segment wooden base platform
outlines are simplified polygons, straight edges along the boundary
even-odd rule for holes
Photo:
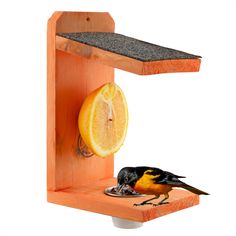
[[[174,190],[170,192],[169,204],[159,206],[155,207],[149,205],[136,207],[132,205],[135,203],[139,203],[143,201],[152,197],[152,196],[139,197],[131,198],[121,198],[108,196],[104,194],[104,189],[110,186],[116,185],[116,181],[115,177],[110,179],[106,179],[95,183],[91,185],[83,186],[76,188],[70,188],[58,191],[48,191],[48,202],[54,203],[70,207],[77,208],[85,210],[108,215],[125,219],[141,222],[145,222],[168,214],[193,206],[199,204],[199,196],[184,190]]]

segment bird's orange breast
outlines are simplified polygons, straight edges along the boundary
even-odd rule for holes
[[[154,178],[156,178],[159,176],[155,176],[148,174],[145,172],[141,178],[137,181],[133,188],[134,188],[134,190],[140,193],[145,194],[151,195],[164,194],[169,192],[170,190],[171,192],[172,187],[166,184],[156,184],[154,180]]]

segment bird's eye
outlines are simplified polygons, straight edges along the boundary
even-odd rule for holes
[[[128,180],[128,176],[126,176],[124,180],[126,182],[128,182],[129,178]]]

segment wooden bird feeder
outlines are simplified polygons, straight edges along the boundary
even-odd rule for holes
[[[137,74],[145,75],[174,72],[195,72],[200,70],[200,57],[175,50],[151,44],[114,33],[115,24],[109,13],[95,12],[55,12],[48,21],[47,44],[47,196],[49,202],[90,211],[137,222],[144,222],[195,205],[199,203],[199,196],[184,190],[174,190],[170,192],[169,204],[154,207],[149,205],[134,208],[133,204],[150,198],[150,196],[135,198],[121,198],[111,197],[104,194],[104,188],[116,185],[116,178],[114,178],[114,159],[113,155],[104,159],[96,156],[85,158],[78,154],[78,141],[79,133],[77,121],[81,105],[86,96],[92,91],[105,83],[114,81],[114,67]]]

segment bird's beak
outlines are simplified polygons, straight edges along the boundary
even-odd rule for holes
[[[117,187],[118,192],[120,193],[124,187],[126,185],[124,184],[120,185],[122,184],[118,184]]]

